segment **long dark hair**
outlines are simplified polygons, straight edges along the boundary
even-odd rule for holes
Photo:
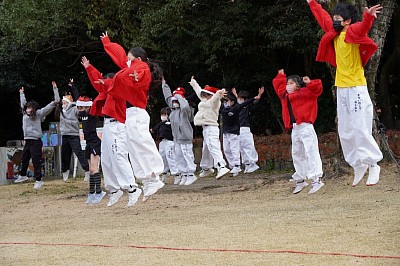
[[[129,53],[130,53],[137,58],[141,58],[142,61],[147,63],[149,66],[152,78],[152,80],[150,86],[150,90],[160,88],[158,87],[162,84],[163,72],[162,68],[155,62],[149,59],[145,50],[141,47],[137,47],[130,49]]]

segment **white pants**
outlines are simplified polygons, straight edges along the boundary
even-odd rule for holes
[[[364,164],[370,165],[375,164],[383,158],[383,156],[375,140],[372,135],[373,107],[368,91],[367,86],[356,86],[358,87],[340,88],[337,89],[337,101],[338,123],[338,132],[345,160],[354,168],[357,168]]]
[[[203,126],[203,139],[202,158],[199,166],[203,169],[209,169],[214,167],[218,169],[221,167],[225,167],[226,163],[223,157],[219,136],[219,126]]]
[[[128,159],[127,143],[125,126],[126,125],[117,121],[111,122],[112,118],[105,118],[104,121],[103,134],[101,148],[101,165],[103,173],[105,186],[106,190],[114,192],[120,189],[129,189],[131,185],[137,187],[134,177],[131,165]]]
[[[317,182],[323,174],[322,167],[322,162],[320,156],[317,136],[314,129],[313,125],[309,123],[302,123],[299,125],[293,124],[293,129],[291,134],[292,146],[292,156],[295,172],[292,177],[299,183],[305,179],[311,179]]]
[[[180,173],[185,174],[192,174],[195,172],[197,167],[194,161],[193,144],[181,144],[175,143],[175,152],[177,164]]]
[[[230,167],[231,168],[235,167],[240,167],[240,139],[239,135],[227,133],[223,133],[223,148],[225,156]]]
[[[251,131],[250,132],[250,127],[240,127],[240,136],[239,134],[240,142],[240,151],[242,159],[242,163],[246,165],[251,164],[255,164],[258,160],[258,154],[255,148],[253,135]]]
[[[150,133],[149,126],[150,118],[146,110],[138,107],[131,107],[126,109],[126,132],[128,140],[128,145],[127,145],[134,174],[136,178],[143,180],[154,179],[154,178],[159,179],[159,174],[163,173],[164,165],[163,160]]]
[[[175,146],[173,141],[167,139],[163,139],[159,144],[159,152],[163,160],[164,166],[163,174],[164,173],[170,172],[172,175],[176,175],[179,171],[178,172],[177,162],[175,154]]]

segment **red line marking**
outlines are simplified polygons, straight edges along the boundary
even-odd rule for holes
[[[342,256],[353,257],[366,258],[389,259],[400,259],[400,256],[380,255],[355,254],[351,253],[331,252],[314,252],[291,250],[260,250],[238,249],[197,248],[166,247],[162,246],[146,246],[132,245],[123,246],[121,247],[125,247],[139,249],[155,249],[159,250],[182,251],[192,251],[207,252],[211,252],[252,253],[285,253],[292,254],[311,255],[334,256]],[[65,246],[88,247],[113,248],[118,247],[114,245],[100,244],[90,244],[68,243],[54,243],[32,242],[0,242],[0,245],[30,245],[53,246]]]

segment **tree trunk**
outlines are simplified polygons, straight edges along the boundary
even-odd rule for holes
[[[394,33],[394,48],[392,52],[386,61],[381,69],[379,80],[379,94],[378,94],[381,111],[381,120],[386,127],[390,129],[394,128],[394,124],[392,112],[391,107],[391,84],[392,82],[390,76],[398,72],[398,68],[400,65],[400,36]],[[394,32],[398,32],[400,25],[400,13],[398,9],[393,15],[393,22]]]

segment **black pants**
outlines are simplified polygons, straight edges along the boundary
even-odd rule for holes
[[[26,176],[29,163],[29,162],[32,157],[32,161],[34,169],[34,177],[37,181],[41,181],[42,176],[41,172],[42,160],[42,140],[40,139],[36,140],[30,139],[26,139],[25,141],[25,145],[23,149],[22,160],[22,167],[20,173],[21,176]]]
[[[81,147],[80,140],[79,136],[63,135],[62,137],[61,158],[61,168],[62,172],[67,172],[65,171],[69,170],[70,166],[72,151],[75,153],[82,167],[85,171],[89,171],[89,165],[87,160],[85,157],[84,152]]]

